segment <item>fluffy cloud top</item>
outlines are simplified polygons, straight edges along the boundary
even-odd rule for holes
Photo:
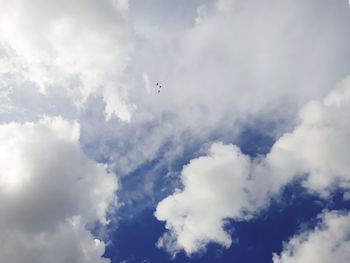
[[[273,259],[273,263],[301,263],[305,262],[312,263],[329,263],[334,262],[345,263],[349,261],[350,256],[350,252],[349,248],[350,244],[349,238],[350,232],[350,213],[325,212],[322,216],[322,222],[312,231],[308,231],[292,238],[288,243],[284,245],[284,249],[281,255],[274,254]]]
[[[347,78],[341,85],[327,96],[323,102],[310,102],[300,112],[300,124],[290,133],[284,135],[278,139],[267,156],[252,160],[241,154],[237,147],[230,145],[216,144],[212,145],[207,156],[192,160],[182,171],[183,190],[179,190],[159,203],[155,215],[160,220],[166,221],[166,227],[169,231],[160,239],[159,244],[174,253],[182,248],[189,255],[204,248],[208,242],[216,242],[228,247],[231,243],[231,238],[224,230],[225,220],[230,218],[239,220],[248,218],[267,203],[270,197],[280,192],[283,187],[297,177],[306,176],[303,182],[305,187],[324,196],[328,195],[331,188],[335,186],[350,189],[350,161],[349,157],[350,139],[350,122],[347,115],[350,109],[350,82]]]
[[[257,0],[235,1],[175,1],[138,1],[130,0],[128,21],[134,29],[135,33],[133,52],[122,77],[130,103],[136,105],[130,125],[100,122],[98,131],[90,132],[84,141],[96,145],[95,157],[109,156],[119,171],[126,174],[133,171],[146,162],[156,159],[160,149],[170,141],[179,148],[186,148],[190,143],[199,144],[213,137],[234,137],[244,122],[257,118],[278,123],[279,127],[293,119],[300,106],[310,100],[323,98],[334,84],[347,75],[350,69],[349,64],[344,58],[350,52],[349,23],[350,13],[346,11],[347,5],[345,1],[330,2],[326,0],[290,1],[261,1]],[[88,119],[84,120],[88,127],[96,127],[89,114]],[[163,87],[158,95],[156,85],[158,81]]]
[[[170,141],[184,148],[188,142],[201,143],[217,133],[232,135],[247,118],[266,116],[273,112],[274,119],[288,119],[295,114],[299,105],[310,99],[322,97],[332,85],[349,71],[349,64],[344,59],[349,53],[350,42],[348,22],[350,15],[343,9],[348,6],[341,1],[330,4],[328,0],[284,1],[235,0],[205,1],[144,1],[106,0],[48,1],[0,0],[0,120],[35,120],[42,114],[52,116],[59,114],[69,118],[79,119],[82,124],[83,144],[94,145],[94,158],[99,159],[107,157],[121,173],[128,174],[146,162],[155,159],[161,148]],[[93,113],[98,109],[105,112],[107,118],[115,115],[125,121],[133,121],[129,126],[119,122],[107,122],[94,119]],[[156,95],[155,82],[163,84],[163,91]],[[95,96],[98,103],[92,103],[86,98]],[[102,108],[98,108],[101,97],[104,104]]]
[[[0,215],[0,229],[2,237],[0,249],[0,261],[5,262],[80,262],[110,262],[101,258],[104,251],[104,242],[95,239],[86,228],[86,224],[92,224],[99,222],[106,225],[106,214],[108,206],[113,205],[117,182],[114,175],[107,173],[103,167],[86,158],[79,145],[79,125],[59,118],[50,119],[46,118],[37,123],[9,123],[0,125],[0,204],[2,211]]]
[[[29,2],[20,0],[10,1],[2,0],[0,14],[0,49],[7,50],[8,57],[0,68],[5,68],[8,73],[16,72],[21,76],[37,85],[43,93],[50,93],[52,88],[66,89],[66,96],[70,96],[75,104],[81,104],[91,95],[97,95],[102,96],[106,104],[106,113],[108,117],[114,114],[124,120],[129,120],[130,114],[124,100],[121,86],[118,79],[126,66],[132,47],[129,28],[126,24],[124,14],[127,8],[126,1],[95,1],[91,0],[67,1],[47,1],[37,0]]]
[[[105,110],[108,117],[115,115],[124,120],[130,120],[132,113],[137,113],[141,119],[160,118],[165,111],[173,114],[179,111],[177,125],[189,126],[193,129],[199,125],[205,125],[200,121],[204,115],[212,126],[225,118],[244,112],[254,113],[271,104],[276,105],[280,97],[289,96],[293,103],[323,94],[334,81],[343,76],[349,67],[343,60],[344,54],[348,54],[349,32],[341,2],[334,3],[329,7],[328,0],[282,1],[277,4],[270,0],[263,2],[255,0],[243,1],[177,1],[175,6],[169,1],[150,1],[146,2],[118,0],[87,0],[50,2],[39,0],[29,2],[22,0],[8,1],[2,0],[0,14],[0,58],[4,52],[10,54],[4,60],[0,59],[0,67],[31,81],[48,94],[53,91],[52,87],[66,90],[66,95],[79,105],[91,95],[101,96],[106,104]],[[143,73],[148,74],[151,84],[161,81],[167,91],[162,93],[162,101],[144,89]]]
[[[185,191],[178,190],[175,194],[161,202],[157,208],[156,217],[160,220],[167,220],[166,227],[172,232],[159,241],[159,246],[165,246],[172,250],[182,248],[189,254],[203,248],[209,240],[222,244],[226,247],[231,246],[231,238],[222,228],[226,218],[231,217],[241,217],[242,207],[249,205],[244,189],[248,179],[250,166],[250,162],[249,157],[243,155],[236,146],[228,145],[218,144],[212,145],[207,156],[192,160],[189,164],[184,167],[182,174],[182,181],[185,187]]]
[[[164,145],[177,145],[161,157],[164,163],[179,156],[187,146],[207,142],[208,138],[229,137],[249,118],[266,114],[269,118],[287,120],[293,117],[299,106],[309,100],[322,98],[334,83],[349,73],[349,62],[345,59],[350,53],[349,14],[346,1],[310,0],[262,1],[258,0],[178,1],[162,1],[106,0],[48,1],[0,0],[0,122],[18,119],[35,120],[42,115],[63,115],[69,119],[79,119],[82,129],[81,142],[94,158],[108,161],[112,169],[127,175],[158,155]],[[206,243],[213,241],[229,247],[233,241],[223,227],[227,219],[247,219],[295,177],[307,175],[303,185],[326,196],[333,184],[349,189],[349,124],[346,114],[349,109],[349,89],[346,83],[321,102],[310,102],[300,113],[300,123],[293,132],[282,136],[267,156],[252,160],[235,146],[217,143],[210,148],[208,156],[195,159],[185,167],[182,176],[184,188],[161,202],[155,216],[167,222],[168,232],[158,243],[173,252],[183,249],[189,254],[205,248]],[[47,119],[33,124],[10,123],[1,125],[1,203],[6,213],[0,216],[0,225],[9,242],[0,248],[6,262],[20,261],[25,257],[34,262],[46,261],[45,255],[67,251],[68,262],[99,262],[104,243],[95,242],[85,227],[86,223],[97,220],[105,223],[105,212],[116,188],[115,179],[83,155],[79,146],[77,125],[58,119]],[[108,118],[115,115],[127,123],[112,119],[109,123],[100,115],[103,111]],[[163,86],[161,94],[154,90],[156,81]],[[14,255],[13,247],[20,248],[23,253]],[[155,175],[145,184],[149,189]]]

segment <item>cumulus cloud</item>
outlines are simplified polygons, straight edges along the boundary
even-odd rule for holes
[[[209,1],[159,1],[107,0],[50,1],[0,0],[0,121],[36,120],[43,114],[53,116],[60,114],[69,119],[78,119],[81,124],[81,143],[93,158],[109,162],[111,168],[127,175],[149,161],[156,160],[164,145],[174,147],[161,156],[163,162],[181,155],[187,147],[207,142],[208,138],[229,137],[230,142],[246,120],[266,116],[273,121],[292,119],[300,105],[311,99],[318,99],[326,94],[331,86],[349,72],[349,62],[343,58],[350,54],[349,13],[344,8],[346,1],[330,2],[326,0],[292,1],[227,0]],[[229,235],[223,230],[226,218],[248,218],[249,213],[264,205],[269,197],[279,192],[282,187],[298,175],[308,174],[303,184],[313,191],[327,195],[329,186],[335,183],[347,189],[348,184],[344,170],[348,170],[346,147],[348,140],[347,121],[337,121],[345,117],[347,108],[346,93],[340,89],[323,102],[310,102],[300,114],[301,121],[294,131],[281,137],[267,156],[253,160],[241,153],[237,147],[215,143],[207,156],[194,160],[185,168],[183,178],[192,177],[201,186],[199,173],[209,182],[212,169],[222,171],[222,181],[228,180],[236,188],[222,192],[222,197],[205,197],[203,193],[184,210],[182,205],[186,196],[192,198],[198,194],[194,183],[184,181],[184,189],[160,204],[156,214],[162,220],[166,220],[170,232],[160,241],[176,250],[184,248],[190,254],[205,247],[206,242],[215,241],[227,247],[232,243]],[[200,225],[192,226],[199,216],[192,211],[202,199],[218,208]],[[214,181],[212,190],[207,183],[203,183],[203,190],[208,187],[207,193],[221,192],[222,183]],[[156,81],[162,84],[162,92],[158,94],[154,91]],[[236,200],[229,210],[224,200]],[[172,205],[179,214],[174,215],[169,209]],[[203,171],[194,164],[203,163]],[[82,211],[85,218],[94,218]],[[123,121],[113,119],[114,114]],[[158,177],[151,175],[149,181]]]
[[[74,103],[80,105],[91,95],[97,95],[102,96],[106,104],[105,110],[108,117],[115,115],[126,121],[130,120],[129,105],[125,101],[122,84],[117,81],[127,64],[132,48],[130,27],[126,24],[124,12],[128,9],[127,1],[95,1],[91,0],[85,1],[45,1],[37,0],[29,2],[20,0],[10,1],[0,1],[2,7],[0,13],[0,44],[1,48],[11,50],[11,56],[7,57],[5,61],[0,60],[1,64],[7,63],[7,71],[11,73],[15,72],[23,78],[37,85],[41,92],[45,94],[51,92],[50,89],[56,88],[65,89],[66,95],[71,97]]]
[[[350,213],[326,212],[321,215],[322,222],[313,230],[302,233],[293,237],[288,243],[284,245],[284,249],[280,255],[273,254],[273,263],[300,263],[304,262],[315,263],[327,263],[334,262],[345,263],[349,261],[350,253],[349,249],[350,243],[349,239],[350,231]]]
[[[242,208],[249,205],[247,198],[246,200],[245,186],[249,178],[250,161],[249,157],[243,155],[238,148],[232,145],[225,145],[217,143],[212,145],[207,156],[192,160],[189,164],[184,167],[181,178],[185,188],[185,191],[178,190],[173,196],[164,200],[159,204],[155,215],[160,220],[167,220],[167,227],[171,232],[163,237],[159,242],[158,246],[164,246],[174,251],[178,249],[182,248],[189,254],[197,251],[205,246],[208,240],[219,243],[228,248],[231,244],[231,239],[228,233],[224,231],[223,227],[226,218],[233,217],[240,217],[242,212]]]
[[[249,117],[260,117],[274,111],[274,119],[290,119],[305,101],[323,96],[331,86],[349,71],[349,64],[344,59],[349,53],[350,43],[348,21],[349,15],[343,8],[347,4],[340,1],[330,4],[328,0],[289,1],[262,1],[255,0],[185,1],[81,0],[72,2],[64,0],[52,2],[37,0],[29,2],[22,0],[8,1],[2,0],[0,14],[0,79],[0,120],[15,118],[32,120],[43,114],[53,116],[60,114],[68,118],[78,118],[82,125],[84,144],[96,143],[94,155],[95,159],[110,156],[114,166],[127,174],[146,162],[156,158],[160,148],[172,140],[176,145],[201,142],[221,131],[223,135],[230,133]],[[90,103],[88,99],[95,96],[105,102],[102,108],[107,118],[116,116],[125,121],[133,121],[128,127],[117,121],[106,122],[93,119],[90,113],[99,105]],[[157,96],[155,89],[155,82],[163,83],[163,91]],[[94,127],[98,125],[102,128],[86,132],[84,127]],[[189,138],[184,143],[185,133]]]
[[[242,154],[236,146],[217,143],[212,145],[207,156],[194,159],[183,169],[181,177],[183,189],[166,198],[158,204],[155,215],[159,220],[166,221],[167,232],[157,243],[172,253],[182,249],[189,255],[201,250],[210,242],[215,242],[227,247],[232,243],[231,238],[224,228],[226,219],[245,220],[250,218],[260,209],[268,204],[269,199],[279,193],[285,185],[297,178],[303,178],[303,185],[311,191],[318,193],[322,196],[328,196],[333,187],[350,188],[350,161],[349,157],[350,141],[350,123],[347,115],[350,109],[350,79],[347,78],[321,102],[315,101],[306,104],[300,112],[300,122],[291,133],[286,133],[277,140],[269,153],[265,156],[260,156],[253,160]]]
[[[86,158],[80,147],[79,140],[79,124],[59,118],[45,118],[36,123],[18,123],[14,122],[0,125],[0,204],[2,211],[0,218],[0,230],[2,234],[2,239],[0,249],[0,260],[4,262],[83,262],[110,262],[102,257],[104,250],[104,242],[94,238],[87,228],[87,224],[92,225],[96,223],[107,224],[106,214],[109,207],[114,206],[117,183],[115,176],[105,171],[104,167]]]
[[[348,62],[344,58],[349,52],[350,43],[348,22],[350,15],[344,7],[348,8],[346,2],[338,1],[334,4],[327,1],[278,1],[233,1],[176,1],[130,1],[129,3],[128,18],[137,36],[134,40],[134,51],[121,79],[127,88],[126,93],[131,103],[135,105],[132,122],[128,125],[119,122],[109,123],[99,122],[99,131],[91,132],[84,138],[84,142],[96,142],[97,148],[94,155],[98,157],[109,156],[113,158],[113,164],[122,173],[128,174],[144,164],[157,158],[161,148],[170,142],[177,146],[198,145],[213,137],[235,141],[235,136],[246,121],[258,118],[263,121],[276,122],[281,130],[286,131],[301,106],[311,99],[320,99],[325,96],[333,85],[345,77],[350,70]],[[90,114],[87,121],[87,127],[95,126]],[[158,95],[156,85],[157,81],[163,86],[162,92]]]

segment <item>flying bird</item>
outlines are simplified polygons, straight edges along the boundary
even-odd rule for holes
[[[157,88],[158,88],[157,93],[160,93],[160,89],[163,87],[157,82],[156,84]]]

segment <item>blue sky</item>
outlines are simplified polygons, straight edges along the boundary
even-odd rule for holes
[[[343,199],[344,190],[333,190],[331,198],[325,199],[309,192],[300,185],[302,181],[298,180],[285,188],[271,203],[267,208],[263,209],[255,219],[244,222],[231,220],[226,227],[234,240],[233,246],[226,250],[214,243],[208,244],[205,252],[201,252],[188,257],[182,251],[174,258],[164,251],[158,249],[155,244],[164,230],[164,223],[157,221],[154,215],[155,209],[150,205],[152,201],[143,199],[135,201],[131,207],[126,206],[119,210],[120,221],[117,222],[116,230],[111,231],[111,243],[106,247],[105,257],[109,258],[114,262],[136,262],[250,262],[272,262],[272,253],[280,253],[283,248],[283,243],[297,233],[315,228],[320,221],[317,216],[325,210],[349,211],[350,207],[350,201]],[[265,132],[273,130],[273,125],[256,122],[255,127],[248,127],[243,130],[237,142],[244,153],[254,156],[268,153],[274,140]],[[128,182],[123,184],[127,187],[137,187],[138,184],[142,184],[141,178],[146,170],[151,170],[154,163],[148,165],[129,177],[124,178]],[[192,153],[186,153],[189,157],[185,155],[181,162],[187,163]],[[164,194],[158,194],[155,198],[164,198]],[[155,190],[163,188],[156,183]],[[133,213],[133,218],[130,219],[129,215]],[[159,181],[164,180],[160,177]]]
[[[297,232],[307,229],[312,229],[318,221],[317,216],[324,209],[350,210],[350,201],[344,202],[339,194],[327,202],[301,192],[303,191],[298,187],[294,186],[285,194],[282,203],[275,204],[265,212],[257,219],[250,222],[244,222],[232,223],[229,227],[237,238],[236,243],[230,249],[226,250],[214,244],[209,245],[206,252],[189,258],[180,253],[174,260],[166,253],[156,248],[154,244],[163,230],[164,225],[155,220],[152,209],[148,209],[144,211],[133,220],[129,221],[122,221],[118,230],[114,232],[112,239],[114,243],[107,247],[105,256],[112,259],[112,262],[119,262],[121,258],[129,262],[141,262],[146,259],[150,262],[264,262],[272,262],[272,252],[282,252],[282,242],[287,240]],[[303,195],[295,200],[290,197],[292,194]]]
[[[78,0],[31,0],[0,0],[0,202],[1,262],[56,263],[223,262],[318,263],[348,263],[350,246],[350,62],[350,6],[347,0]]]

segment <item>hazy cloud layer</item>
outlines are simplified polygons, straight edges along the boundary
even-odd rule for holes
[[[155,203],[156,179],[174,176],[173,163],[186,157],[186,151],[198,152],[203,145],[210,145],[207,156],[195,158],[183,168],[181,179],[184,187],[161,202],[157,207],[156,216],[167,223],[168,232],[157,243],[173,253],[183,249],[188,254],[203,250],[208,242],[216,242],[228,248],[233,241],[225,228],[226,219],[246,220],[252,217],[291,181],[304,175],[303,186],[326,197],[334,187],[349,188],[349,84],[348,79],[332,92],[332,87],[350,73],[348,59],[350,52],[350,13],[347,1],[311,0],[149,0],[70,0],[50,1],[0,0],[0,172],[1,184],[0,203],[6,213],[0,214],[0,229],[7,240],[0,248],[0,257],[7,262],[52,262],[64,253],[67,262],[103,262],[104,243],[95,240],[85,225],[98,221],[105,223],[109,205],[115,198],[116,178],[88,158],[105,162],[108,169],[125,177],[139,170],[143,179],[133,181],[140,185],[137,192],[129,194],[143,200],[145,192]],[[269,131],[277,140],[268,154],[254,159],[243,154],[237,146],[212,141],[235,142],[245,125],[258,120],[275,124],[274,130]],[[293,120],[302,106],[298,123]],[[153,170],[142,170],[148,164]]]
[[[135,35],[133,52],[121,80],[127,89],[126,93],[131,104],[135,105],[130,126],[117,121],[112,123],[98,122],[100,129],[89,131],[84,138],[84,143],[93,142],[97,149],[93,154],[98,157],[105,156],[112,157],[113,166],[124,174],[128,174],[141,165],[157,158],[161,147],[172,141],[178,148],[174,152],[181,152],[181,148],[191,143],[196,144],[202,143],[216,135],[234,138],[244,123],[256,118],[276,123],[283,132],[292,126],[293,119],[300,106],[312,99],[322,99],[332,87],[350,72],[350,68],[345,58],[349,52],[349,27],[350,15],[346,1],[338,1],[334,4],[327,1],[281,1],[277,4],[273,1],[185,1],[177,1],[175,7],[172,1],[129,1],[129,21],[133,26]],[[94,127],[95,123],[88,114],[87,127]],[[157,81],[162,87],[161,93],[157,93]]]
[[[269,118],[269,121],[291,120],[300,105],[310,99],[318,99],[325,95],[333,85],[345,76],[350,70],[345,58],[350,52],[349,24],[350,18],[346,1],[331,2],[324,0],[294,1],[284,0],[277,4],[273,1],[183,1],[132,1],[90,0],[45,2],[40,0],[30,1],[1,1],[0,68],[0,120],[37,120],[41,115],[62,116],[79,120],[82,124],[83,143],[93,145],[94,152],[90,155],[99,160],[106,157],[125,175],[146,162],[155,159],[161,148],[171,140],[180,148],[190,143],[203,142],[216,133],[235,135],[242,123],[252,118]],[[104,112],[104,117],[113,119],[109,122],[95,118],[89,112],[98,110]],[[117,120],[113,116],[125,121],[132,121],[129,126]],[[162,92],[157,93],[156,82],[162,85]],[[99,99],[103,100],[103,108],[99,107]]]
[[[114,207],[117,184],[115,176],[106,172],[103,167],[86,158],[80,148],[79,141],[79,125],[59,118],[50,119],[46,118],[36,123],[9,123],[0,125],[0,205],[2,211],[0,215],[0,229],[1,233],[0,260],[4,262],[70,262],[110,262],[101,258],[104,251],[104,243],[94,238],[85,226],[96,223],[106,224],[106,213],[110,205]]]
[[[6,68],[6,73],[16,73],[17,76],[35,84],[43,94],[51,93],[53,89],[64,89],[65,94],[76,104],[81,104],[91,95],[101,95],[106,103],[107,118],[114,114],[124,120],[130,120],[128,107],[123,99],[122,88],[118,79],[126,66],[132,46],[129,27],[126,23],[124,13],[128,10],[125,1],[95,1],[91,0],[73,1],[45,1],[37,0],[29,2],[20,0],[10,1],[0,1],[2,7],[0,13],[0,44],[8,58],[1,63],[8,63],[0,68]]]

